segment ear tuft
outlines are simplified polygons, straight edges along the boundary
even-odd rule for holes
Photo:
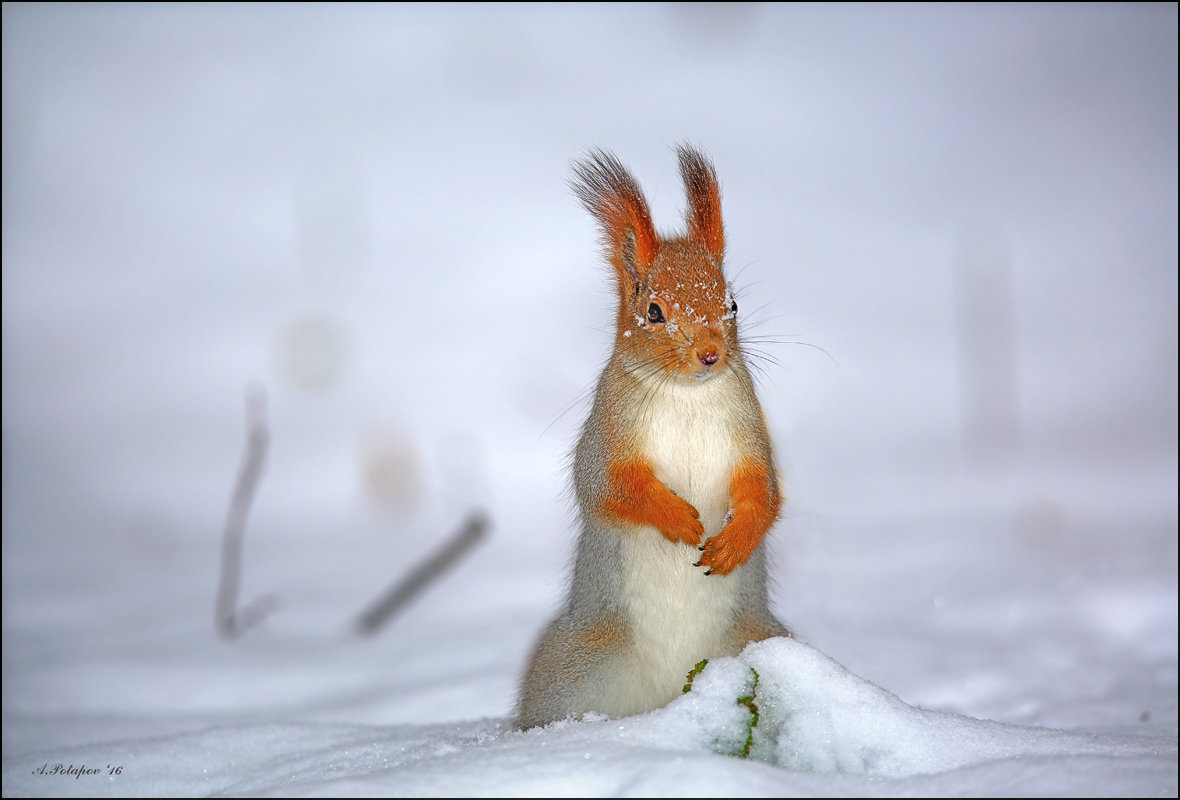
[[[589,150],[585,159],[575,164],[571,187],[586,208],[597,220],[602,230],[609,259],[619,272],[621,281],[625,273],[637,284],[642,283],[658,253],[659,241],[652,224],[649,207],[636,180],[613,154],[599,149]]]
[[[705,246],[707,250],[719,259],[723,256],[725,245],[721,210],[720,191],[715,169],[707,157],[697,149],[687,145],[679,145],[677,150],[682,178],[685,185],[688,203],[686,214],[689,237]]]

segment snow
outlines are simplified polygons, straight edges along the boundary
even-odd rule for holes
[[[1177,788],[1177,23],[1175,6],[55,6],[3,5],[3,792],[5,796],[207,795],[1176,796]],[[729,270],[750,344],[789,502],[769,541],[774,609],[796,634],[708,664],[685,695],[648,714],[511,729],[515,685],[533,639],[559,603],[574,536],[565,460],[613,336],[613,293],[591,220],[566,186],[571,162],[596,145],[615,151],[647,191],[657,227],[672,232],[684,213],[672,147],[687,140],[712,155],[722,184]],[[265,391],[271,447],[245,536],[240,607],[273,598],[276,608],[232,642],[214,630],[221,529],[245,439],[244,397]],[[435,554],[477,509],[491,520],[487,537],[376,633],[361,635],[357,620],[393,585]],[[748,758],[729,755],[749,732],[748,692],[759,711]]]

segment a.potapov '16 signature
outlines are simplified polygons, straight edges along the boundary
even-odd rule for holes
[[[51,764],[46,763],[33,770],[33,774],[72,776],[75,780],[85,776],[104,774],[111,776],[121,775],[124,766],[108,764],[104,767],[89,767],[84,764],[76,766],[72,764],[66,765],[59,762]]]

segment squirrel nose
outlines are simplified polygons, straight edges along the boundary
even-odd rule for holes
[[[712,366],[719,360],[719,356],[716,350],[712,347],[708,347],[698,353],[698,357],[702,364],[706,366]]]

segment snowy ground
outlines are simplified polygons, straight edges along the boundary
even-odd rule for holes
[[[3,795],[1176,795],[1177,790],[1177,6],[294,7],[48,6],[3,5]],[[563,463],[609,340],[609,296],[590,221],[565,187],[570,160],[596,144],[616,151],[647,188],[658,226],[675,228],[681,208],[671,145],[690,140],[712,154],[723,182],[731,264],[748,334],[775,336],[760,388],[791,502],[772,540],[775,608],[799,635],[711,663],[688,694],[652,714],[513,732],[507,721],[529,643],[558,603],[572,539]],[[265,389],[272,447],[245,541],[242,601],[275,596],[279,608],[235,642],[218,639],[213,626],[220,530],[244,441],[243,397],[253,386]],[[492,520],[486,540],[374,636],[356,634],[357,615],[444,542],[476,507]],[[749,759],[725,755],[749,728],[737,699],[753,666],[760,712]]]

